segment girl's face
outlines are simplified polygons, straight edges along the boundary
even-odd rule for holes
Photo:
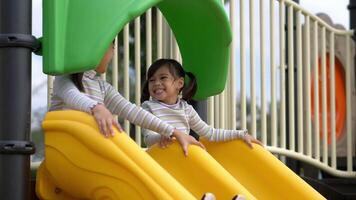
[[[167,67],[161,67],[155,72],[153,76],[149,78],[149,82],[148,84],[150,96],[154,98],[155,99],[167,104],[175,104],[177,101],[179,93],[182,88],[184,84],[184,79],[182,78],[176,78],[172,75]]]
[[[99,64],[96,68],[95,70],[99,73],[101,74],[106,72],[108,65],[111,60],[113,56],[114,50],[114,45],[112,44],[111,43],[105,54],[104,55],[104,56]]]

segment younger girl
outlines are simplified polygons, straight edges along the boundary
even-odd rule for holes
[[[113,116],[112,113],[128,120],[133,123],[161,134],[168,138],[173,136],[178,140],[182,147],[185,155],[187,155],[187,145],[192,144],[204,147],[200,142],[178,130],[173,126],[161,120],[150,113],[131,103],[124,98],[109,84],[96,75],[105,72],[108,64],[112,57],[113,53],[113,44],[111,44],[101,61],[95,70],[87,71],[83,73],[72,74],[68,76],[58,76],[55,78],[50,111],[68,109],[73,109],[83,111],[92,114],[95,118],[102,133],[107,137],[112,136],[114,132],[113,131],[112,126],[116,126],[121,133],[122,129]]]
[[[152,64],[147,73],[147,80],[144,86],[141,101],[144,101],[141,107],[150,112],[162,120],[175,127],[188,135],[191,128],[201,137],[213,141],[225,141],[237,139],[241,139],[252,148],[252,143],[256,143],[262,145],[262,143],[247,133],[247,130],[233,130],[215,129],[207,125],[199,116],[192,106],[187,103],[186,101],[193,97],[196,91],[197,85],[194,75],[189,72],[185,72],[181,65],[176,61],[172,59],[160,59]],[[157,143],[164,148],[172,141],[170,137],[160,135],[153,131],[145,129],[143,131],[145,143],[149,146]],[[191,79],[187,86],[184,79],[186,75]],[[178,97],[182,92],[182,98]]]

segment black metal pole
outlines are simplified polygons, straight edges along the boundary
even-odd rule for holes
[[[350,29],[356,29],[356,1],[354,0],[350,0],[349,3],[348,7],[349,11],[350,21]],[[356,33],[354,33],[353,40],[356,41]],[[355,62],[353,63],[356,63],[356,58],[355,56],[354,59]],[[356,74],[356,69],[355,71],[355,76]],[[355,67],[354,65],[353,67]]]
[[[350,14],[350,29],[354,29],[356,26],[356,1],[352,0],[350,0],[349,3],[348,7]]]
[[[27,39],[31,37],[31,17],[32,0],[0,0],[0,44],[1,42],[0,51],[0,199],[7,200],[29,199],[30,163],[30,152],[32,148],[29,141],[31,109],[31,49],[26,47]]]

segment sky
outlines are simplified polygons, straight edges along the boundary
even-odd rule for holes
[[[339,23],[347,27],[349,26],[349,13],[347,7],[349,0],[300,0],[301,5],[312,13],[324,12],[329,14],[334,22],[335,23]],[[47,79],[46,76],[42,72],[42,56],[32,55],[32,92],[33,90],[32,108],[33,110],[41,107],[45,107],[47,103],[47,89],[45,84]],[[33,0],[33,7],[32,30],[35,37],[42,37],[42,0]],[[239,62],[238,57],[239,51],[236,51],[237,55],[237,63]],[[256,92],[260,92],[259,88],[256,88]],[[257,2],[254,4],[258,5],[257,0],[254,0]],[[239,1],[235,0],[237,5]],[[249,94],[249,89],[247,90],[248,94]],[[269,94],[269,88],[267,92]],[[257,70],[257,75],[259,72]],[[237,90],[239,87],[237,85]],[[268,2],[267,0],[264,2]]]
[[[300,2],[301,6],[302,6],[308,10],[313,13],[324,12],[329,14],[332,18],[334,22],[334,23],[338,23],[343,24],[346,28],[349,27],[349,12],[347,8],[348,4],[349,4],[349,0],[300,0]]]

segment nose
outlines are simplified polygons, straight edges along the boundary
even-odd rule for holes
[[[161,81],[157,79],[158,80],[154,80],[153,85],[160,85],[161,83]]]

